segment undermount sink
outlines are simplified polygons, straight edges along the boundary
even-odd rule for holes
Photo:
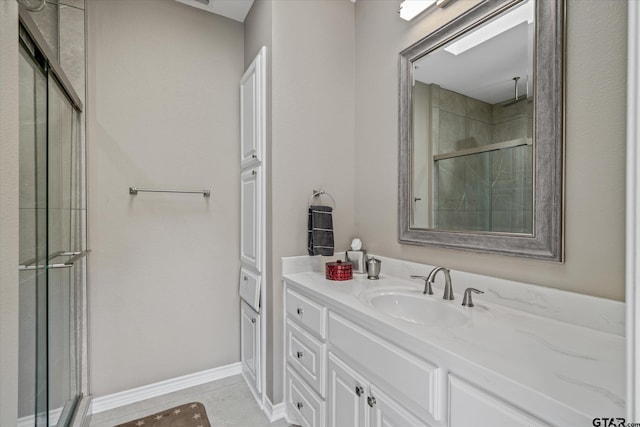
[[[468,322],[469,317],[461,307],[453,301],[446,301],[434,295],[426,295],[419,291],[411,290],[376,290],[363,293],[360,298],[366,303],[378,311],[387,315],[407,322],[429,326],[455,327],[463,325]]]

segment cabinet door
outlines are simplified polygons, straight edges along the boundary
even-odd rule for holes
[[[242,372],[248,383],[255,386],[255,391],[259,394],[261,390],[260,377],[260,359],[259,355],[260,343],[260,316],[249,305],[242,301],[241,304],[241,352]]]
[[[367,397],[368,385],[365,379],[362,377],[332,353],[329,353],[329,362],[328,366],[329,380],[327,399],[329,411],[328,427],[364,427],[368,425],[368,414]]]
[[[428,427],[427,424],[421,421],[406,410],[376,387],[372,385],[370,388],[370,393],[367,397],[367,404],[371,407],[370,414],[371,419],[370,426],[375,427]],[[468,426],[476,426],[476,424],[471,424]],[[495,426],[501,425],[497,423]]]
[[[241,111],[241,166],[244,168],[256,164],[261,161],[262,149],[264,134],[263,130],[264,126],[264,68],[265,48],[262,48],[256,57],[247,69],[241,80],[240,87]]]
[[[258,167],[241,174],[241,262],[246,266],[252,267],[255,271],[260,272],[261,267],[260,262],[261,256],[260,252],[261,244],[260,238],[261,234],[260,225],[260,168]]]
[[[510,404],[455,376],[449,375],[449,407],[450,427],[466,427],[471,425],[479,427],[508,426],[519,427],[542,427],[547,425]]]

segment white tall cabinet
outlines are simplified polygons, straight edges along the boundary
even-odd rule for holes
[[[240,183],[241,216],[240,249],[241,268],[239,278],[239,292],[241,299],[240,315],[241,329],[241,350],[242,374],[259,404],[263,405],[263,391],[265,367],[264,362],[265,347],[264,339],[266,335],[264,317],[266,311],[263,285],[265,272],[264,264],[265,242],[264,236],[265,224],[265,166],[264,158],[266,133],[265,120],[266,113],[265,84],[266,47],[263,47],[244,73],[240,85],[241,112]]]

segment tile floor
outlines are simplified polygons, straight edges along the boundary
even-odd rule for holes
[[[89,427],[111,427],[167,409],[175,406],[194,401],[203,403],[212,427],[285,427],[289,424],[282,420],[271,423],[260,409],[244,380],[239,374],[232,377],[182,390],[93,415],[89,423]]]

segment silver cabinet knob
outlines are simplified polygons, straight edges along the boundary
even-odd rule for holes
[[[375,397],[371,396],[368,396],[367,398],[367,402],[370,407],[371,407],[375,406],[376,402],[376,401]]]
[[[254,325],[256,322],[256,318],[252,318],[251,321]]]
[[[251,157],[252,159],[256,159],[257,157],[257,155],[256,154],[252,154]]]
[[[364,392],[364,390],[362,386],[356,386],[355,389],[356,394],[360,397]]]
[[[303,357],[304,355],[302,351],[297,351],[296,353],[296,357],[299,359]]]
[[[248,281],[248,277],[246,276],[244,276],[243,279],[244,281]]]
[[[296,405],[296,407],[299,409],[297,410],[301,410],[303,407],[304,406],[302,402],[297,402]]]
[[[303,309],[299,307],[298,307],[296,311],[296,313],[300,316],[304,315],[303,314]]]

